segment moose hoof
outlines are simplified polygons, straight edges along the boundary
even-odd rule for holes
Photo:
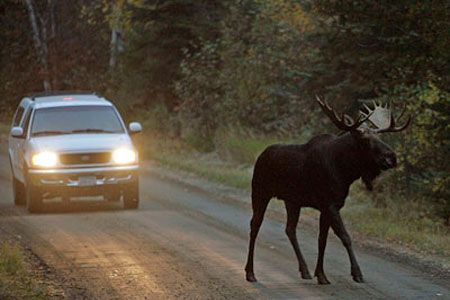
[[[308,280],[312,279],[312,277],[308,271],[304,272],[301,272],[301,275],[302,279],[308,279]]]
[[[246,273],[246,280],[249,282],[257,282],[257,280],[254,274],[252,273]]]
[[[329,280],[328,280],[324,274],[319,274],[321,275],[317,275],[317,278],[318,284],[323,285],[330,284]]]
[[[364,282],[362,273],[358,266],[357,268],[352,268],[351,273],[352,276],[354,281],[359,283],[363,283]]]

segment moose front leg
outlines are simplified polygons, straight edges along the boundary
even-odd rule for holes
[[[351,265],[351,274],[355,282],[361,283],[364,282],[362,273],[358,264],[352,248],[351,239],[349,235],[344,226],[339,210],[334,207],[330,208],[331,222],[331,226],[336,235],[339,237],[342,242],[348,253]]]

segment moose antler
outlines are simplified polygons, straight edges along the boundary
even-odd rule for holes
[[[316,99],[319,104],[324,112],[330,119],[340,130],[347,131],[351,131],[356,129],[370,117],[370,113],[368,116],[364,116],[360,115],[356,121],[356,123],[348,114],[343,114],[339,117],[335,111],[331,108],[325,100],[316,95]]]
[[[401,113],[398,118],[394,117],[391,110],[389,109],[388,104],[378,104],[373,100],[373,109],[369,108],[365,103],[364,107],[367,112],[360,111],[361,116],[367,117],[370,122],[378,128],[371,130],[375,133],[398,132],[403,130],[407,128],[411,121],[411,116],[409,116],[406,122],[402,126],[396,127],[396,124],[404,114],[406,110],[406,106],[405,104]]]
[[[389,124],[391,112],[387,104],[383,105],[382,103],[378,104],[377,102],[373,101],[373,108],[370,108],[367,104],[363,104],[363,108],[366,110],[360,110],[360,115],[365,116],[363,117],[368,117],[368,121],[376,127],[376,129],[383,129],[389,127]]]

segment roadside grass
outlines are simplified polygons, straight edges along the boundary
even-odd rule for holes
[[[342,211],[343,217],[349,224],[353,231],[392,244],[411,250],[421,256],[429,256],[438,257],[440,262],[446,267],[450,268],[450,231],[448,227],[441,222],[430,218],[423,212],[427,210],[426,204],[418,201],[411,201],[392,194],[386,195],[384,204],[381,207],[371,198],[379,196],[365,191],[362,184],[357,184],[352,187],[350,195],[346,205]]]
[[[216,134],[215,145],[219,155],[222,159],[236,163],[245,165],[252,166],[256,160],[257,156],[269,145],[279,143],[281,141],[275,137],[258,136],[249,131],[242,129],[221,129]]]
[[[172,169],[177,169],[193,173],[218,183],[241,189],[248,189],[251,179],[251,168],[245,164],[237,164],[222,160],[217,153],[204,154],[197,151],[191,146],[184,143],[177,139],[173,139],[169,137],[163,137],[157,134],[152,134],[141,139],[141,143],[144,150],[144,157],[156,161]]]
[[[251,179],[251,175],[248,169],[242,166],[229,166],[225,164],[223,165],[218,164],[212,165],[207,162],[200,162],[194,158],[192,159],[188,159],[184,156],[155,155],[153,159],[173,169],[179,169],[184,171],[191,172],[202,177],[227,185],[237,188],[244,189],[248,189]]]
[[[37,282],[33,277],[28,270],[28,265],[22,251],[19,246],[6,242],[2,242],[0,245],[0,299],[47,299],[47,297],[44,286]]]
[[[386,243],[414,255],[436,257],[444,267],[450,268],[450,229],[439,221],[429,218],[423,213],[426,209],[426,203],[404,199],[387,191],[368,193],[360,182],[352,186],[350,195],[345,206],[342,210],[343,217],[353,234],[366,236],[379,242]],[[204,153],[197,151],[191,146],[182,141],[157,134],[143,136],[145,157],[158,162],[172,169],[187,171],[214,182],[249,191],[250,187],[253,163],[258,154],[270,144],[275,143],[276,139],[251,136],[247,138],[241,134],[235,135],[228,133],[221,133],[219,142],[222,150],[220,152]],[[301,214],[312,215],[318,214],[312,209],[304,209]],[[382,204],[377,198],[383,197]]]
[[[190,135],[183,141],[178,138],[171,137],[170,134],[164,135],[161,134],[159,128],[140,137],[138,143],[143,150],[145,157],[158,162],[171,168],[191,172],[216,182],[236,188],[249,190],[251,181],[253,166],[258,155],[268,146],[272,144],[281,143],[303,142],[307,138],[287,139],[281,140],[276,137],[260,136],[246,130],[233,128],[225,128],[218,131],[214,140],[206,143],[213,143],[213,149],[219,149],[212,152],[205,153],[205,148],[211,148],[199,144],[198,137],[193,137],[194,133]],[[150,129],[155,127],[150,124]]]

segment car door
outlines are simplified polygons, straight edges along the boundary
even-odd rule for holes
[[[22,147],[26,136],[20,137],[14,137],[10,135],[9,138],[9,153],[11,164],[13,174],[18,180],[23,181],[22,170],[19,160],[19,151],[21,151],[21,145]],[[21,103],[17,109],[13,119],[12,127],[21,127],[26,112],[27,106],[25,102],[21,102]]]
[[[25,144],[27,140],[27,136],[33,109],[31,105],[29,105],[27,109],[26,109],[20,126],[23,128],[24,135],[23,138],[17,140],[17,156],[19,180],[24,181],[25,181],[24,176],[25,156]]]

